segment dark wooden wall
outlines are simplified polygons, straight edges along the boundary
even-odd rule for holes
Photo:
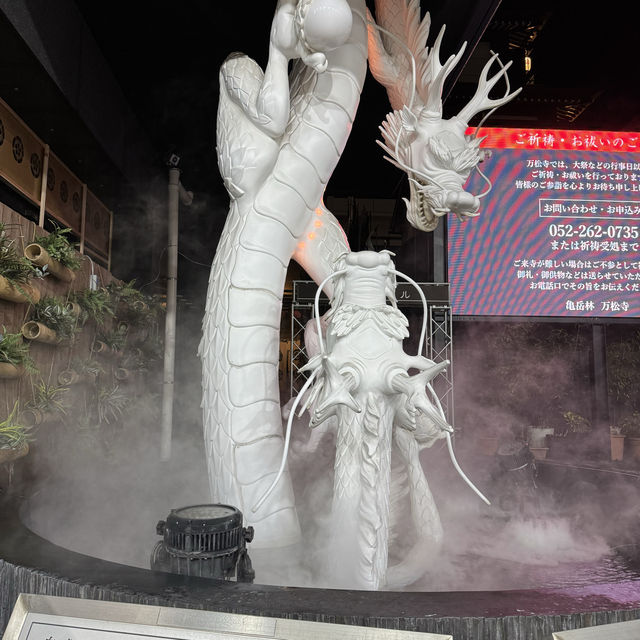
[[[12,410],[16,400],[23,406],[33,397],[33,385],[38,383],[40,378],[49,385],[56,385],[58,373],[68,368],[73,358],[88,359],[91,355],[96,333],[96,325],[88,322],[72,342],[50,345],[31,341],[30,352],[40,375],[24,375],[16,380],[0,379],[0,420],[4,420]],[[106,286],[114,279],[108,271],[91,260],[88,256],[83,256],[82,265],[72,283],[66,283],[51,276],[33,281],[34,286],[40,290],[42,296],[54,296],[66,299],[72,291],[88,288],[91,274],[97,274],[98,286]],[[45,231],[8,207],[0,203],[0,222],[4,223],[8,235],[16,240],[19,252],[38,235],[46,235]],[[13,333],[19,332],[23,323],[30,318],[31,305],[27,303],[12,303],[0,299],[0,330]]]

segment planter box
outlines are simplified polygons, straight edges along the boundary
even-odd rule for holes
[[[550,447],[537,447],[529,446],[529,449],[533,455],[535,459],[545,459],[547,456]]]
[[[498,436],[477,436],[476,441],[478,453],[482,455],[491,456],[495,455],[498,449],[499,441]]]
[[[624,455],[625,439],[625,435],[615,434],[610,434],[611,458],[612,461],[621,461]]]

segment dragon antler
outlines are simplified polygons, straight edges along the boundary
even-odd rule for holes
[[[452,54],[443,65],[440,62],[440,48],[443,38],[445,30],[445,25],[443,25],[428,56],[426,68],[422,76],[420,84],[422,89],[421,96],[424,100],[426,110],[430,112],[434,112],[440,115],[443,113],[442,94],[445,80],[460,60],[466,48],[467,43],[464,42],[457,54]],[[428,92],[424,89],[428,87]]]
[[[511,61],[504,65],[500,64],[500,70],[490,78],[488,80],[488,73],[493,64],[496,60],[500,63],[496,52],[485,65],[480,76],[476,92],[472,99],[460,111],[457,116],[463,122],[468,123],[474,115],[489,109],[494,109],[507,103],[518,94],[519,94],[522,88],[519,88],[512,92],[508,91],[508,81],[507,72],[513,62]],[[491,90],[503,76],[507,84],[507,91],[503,97],[498,99],[491,99],[488,97]]]

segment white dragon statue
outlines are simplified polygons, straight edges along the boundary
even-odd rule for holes
[[[462,50],[443,64],[438,60],[442,31],[431,48],[426,47],[430,17],[421,18],[419,0],[376,0],[376,23],[366,9],[365,0],[278,0],[271,28],[268,64],[264,72],[252,59],[240,54],[230,55],[220,70],[220,98],[217,122],[217,144],[220,172],[230,197],[230,210],[211,270],[200,350],[203,366],[203,420],[212,499],[237,506],[257,531],[252,547],[272,548],[299,543],[301,535],[290,474],[279,475],[285,448],[278,384],[279,337],[283,291],[288,263],[293,257],[331,298],[337,282],[333,275],[347,259],[355,269],[361,259],[348,257],[349,248],[339,223],[323,204],[322,194],[345,146],[356,113],[368,62],[374,77],[387,88],[393,110],[382,125],[383,146],[390,161],[408,173],[412,196],[406,207],[409,221],[419,229],[433,230],[439,216],[451,212],[461,217],[477,215],[480,196],[465,192],[463,186],[470,173],[484,157],[477,138],[464,135],[469,121],[476,114],[499,106],[516,96],[508,88],[501,98],[491,99],[488,94],[501,78],[506,79],[508,64],[488,79],[493,57],[483,70],[476,95],[456,118],[443,119],[441,94],[444,81],[462,55]],[[397,429],[392,437],[406,461],[411,482],[417,491],[428,492],[430,526],[418,536],[422,545],[437,545],[441,536],[439,520],[421,469],[417,474],[415,436]],[[376,551],[367,562],[378,566],[364,578],[355,578],[351,586],[376,589],[392,583],[386,568],[386,541],[373,541]],[[420,401],[412,378],[396,384],[393,392],[415,398],[411,411],[429,412],[424,379]],[[431,411],[431,424],[442,433],[449,427]],[[390,258],[363,257],[364,264],[389,264]],[[382,283],[382,301],[394,298],[388,283]],[[336,460],[351,453],[338,450]]]

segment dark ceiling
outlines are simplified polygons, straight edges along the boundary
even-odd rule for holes
[[[215,114],[217,106],[219,66],[230,52],[241,50],[265,65],[271,19],[277,1],[149,0],[68,0],[74,2],[115,78],[117,88],[149,140],[122,138],[123,154],[145,165],[146,175],[157,175],[163,189],[165,177],[164,159],[169,152],[180,154],[183,184],[196,192],[199,214],[192,217],[195,235],[212,237],[226,216],[227,199],[219,177],[215,149]],[[599,13],[574,0],[524,2],[520,0],[421,0],[432,16],[431,44],[440,25],[447,24],[442,58],[454,52],[466,38],[470,43],[467,56],[460,65],[456,84],[446,87],[445,116],[454,115],[475,91],[475,82],[492,49],[500,53],[502,61],[512,60],[511,85],[525,87],[516,99],[493,114],[486,126],[615,130],[640,130],[640,100],[636,67],[637,25],[629,14],[629,2],[610,0]],[[131,190],[123,187],[122,172],[91,131],[0,11],[0,94],[81,179],[118,214],[119,221],[137,216]],[[349,143],[327,189],[327,196],[396,197],[407,187],[402,175],[385,161],[376,143],[378,128],[389,108],[385,91],[369,75]],[[22,0],[14,6],[22,6],[53,33],[65,23],[56,7],[73,5],[36,0]],[[109,136],[110,124],[99,110],[104,96],[97,87],[84,111],[98,118]],[[70,47],[65,58],[71,68],[86,51]],[[201,233],[203,216],[212,219],[206,233]],[[532,70],[525,73],[524,56],[531,57]]]
[[[620,130],[640,130],[636,64],[637,26],[629,14],[629,2],[609,0],[598,13],[577,1],[467,0],[423,2],[423,8],[431,11],[433,22],[430,44],[440,24],[448,24],[443,54],[448,55],[465,38],[478,43],[453,89],[449,90],[445,107],[452,115],[475,90],[469,79],[475,79],[492,48],[514,64],[510,74],[513,86],[525,86],[517,100],[496,112],[486,126]],[[220,64],[231,51],[241,50],[264,64],[271,18],[275,2],[212,2],[208,0],[185,0],[181,2],[113,0],[107,3],[90,0],[75,0],[131,104],[160,154],[173,149],[182,157],[183,180],[197,189],[216,189],[219,182],[216,165],[214,124],[218,90],[217,75]],[[339,168],[327,189],[336,195],[387,196],[399,177],[381,158],[373,142],[389,105],[384,92],[369,76],[352,136]],[[524,72],[524,55],[531,56],[532,71]]]

